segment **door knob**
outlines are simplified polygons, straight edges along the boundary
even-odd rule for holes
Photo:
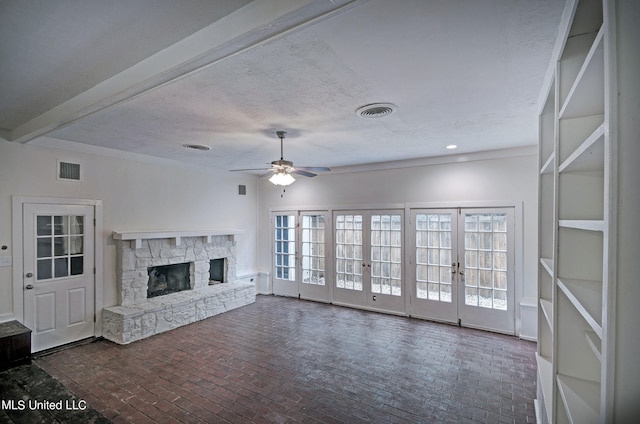
[[[28,279],[29,278],[34,277],[32,276],[34,275],[30,272],[25,275]]]
[[[35,287],[31,284],[29,284],[24,287],[28,290],[34,289],[33,288]]]

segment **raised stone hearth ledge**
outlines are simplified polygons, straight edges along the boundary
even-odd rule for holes
[[[131,306],[116,306],[105,308],[103,312],[103,336],[107,339],[119,344],[126,344],[216,315],[255,302],[256,294],[255,283],[239,282],[213,285],[197,291],[185,291],[166,296],[155,297]]]

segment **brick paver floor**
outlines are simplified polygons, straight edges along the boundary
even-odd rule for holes
[[[442,324],[281,297],[259,296],[256,303],[125,346],[102,340],[37,358],[36,363],[114,423],[281,423],[285,422],[324,423],[535,423],[534,405],[536,369],[534,356],[535,344],[512,337]]]

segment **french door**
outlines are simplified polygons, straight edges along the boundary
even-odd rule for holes
[[[32,330],[32,351],[35,352],[94,336],[95,285],[94,272],[94,210],[92,206],[76,205],[57,205],[25,204],[23,210],[24,264],[24,324]]]
[[[274,240],[273,245],[274,265],[273,274],[274,294],[299,297],[305,299],[320,301],[329,301],[329,291],[326,279],[326,216],[325,212],[301,211],[279,212],[273,214],[274,228]]]
[[[335,237],[334,253],[335,259],[335,281],[333,298],[335,303],[396,313],[405,312],[405,295],[403,287],[403,211],[388,210],[384,211],[360,211],[336,211],[333,218]]]
[[[411,214],[412,260],[411,273],[411,316],[456,323],[465,326],[490,330],[510,334],[515,334],[514,269],[514,217],[513,208],[460,208],[456,209],[414,209]]]

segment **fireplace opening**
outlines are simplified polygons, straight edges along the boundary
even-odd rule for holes
[[[147,298],[154,297],[191,289],[190,267],[190,263],[181,263],[177,264],[157,266],[147,268],[149,276],[147,294]]]
[[[209,285],[224,283],[225,273],[225,258],[219,258],[210,260],[210,268]]]

